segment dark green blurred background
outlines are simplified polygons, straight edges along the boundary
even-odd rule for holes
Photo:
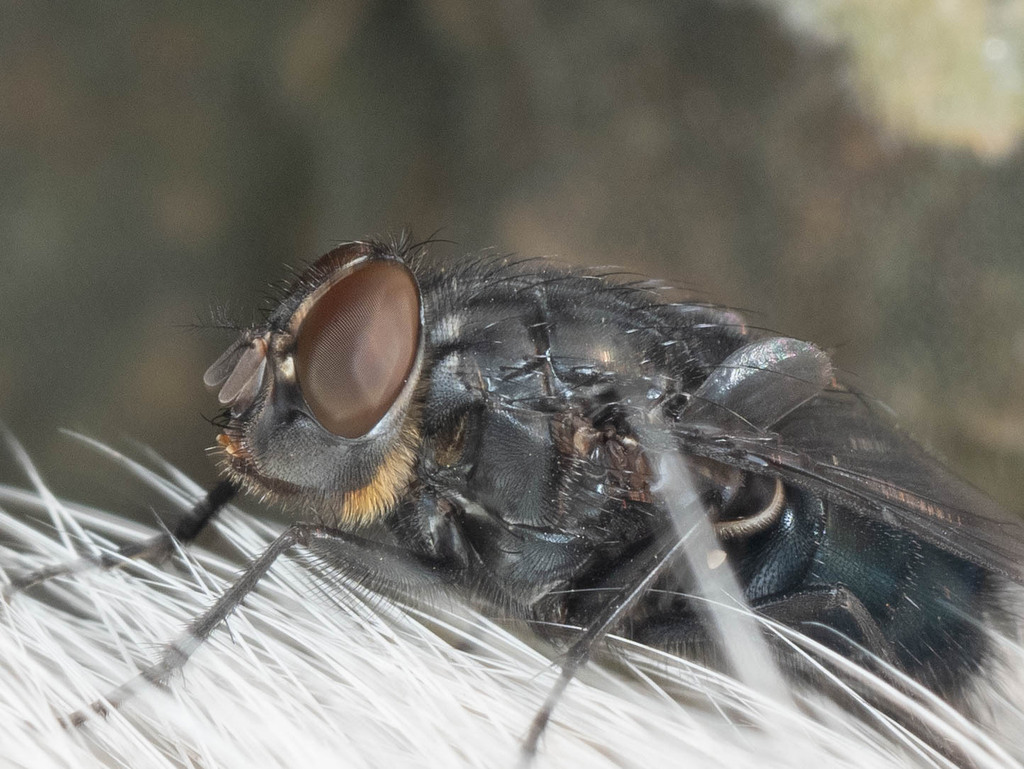
[[[220,309],[247,322],[268,284],[341,240],[409,228],[458,241],[457,252],[487,248],[639,269],[754,313],[755,322],[828,346],[839,365],[899,412],[905,425],[978,484],[1019,510],[1024,478],[1024,155],[1021,150],[1023,15],[1020,2],[807,2],[503,3],[474,0],[373,1],[312,5],[259,2],[180,3],[149,11],[150,4],[0,2],[0,414],[60,491],[102,501],[117,479],[56,431],[67,426],[110,441],[137,438],[203,481],[215,476],[203,449],[213,442],[214,399],[201,386],[201,373],[231,338],[222,331],[194,329]],[[0,479],[22,481],[9,459],[1,459]]]

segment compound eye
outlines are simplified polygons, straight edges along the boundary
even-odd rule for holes
[[[303,397],[315,417],[325,429],[341,437],[356,438],[366,434],[381,420],[399,396],[415,362],[420,333],[419,291],[411,274],[399,263],[375,262],[358,269],[332,286],[312,306],[298,330],[295,360],[297,378]]]

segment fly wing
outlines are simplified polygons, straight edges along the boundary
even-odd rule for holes
[[[950,552],[1024,584],[1024,523],[981,492],[960,479],[899,430],[867,398],[832,381],[827,355],[811,345],[796,340],[775,338],[751,343],[728,357],[693,395],[675,425],[685,451],[751,471],[775,475],[894,527],[909,531]]]
[[[786,416],[821,392],[832,380],[831,364],[827,355],[811,344],[790,338],[774,337],[747,344],[727,357],[692,395],[681,417],[690,423],[716,425],[721,429],[750,430],[764,434]]]

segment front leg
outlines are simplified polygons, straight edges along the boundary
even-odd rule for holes
[[[440,561],[430,566],[428,557],[420,553],[367,539],[335,528],[297,522],[281,534],[257,557],[251,561],[235,581],[205,612],[194,619],[184,633],[166,647],[157,663],[142,669],[136,678],[121,685],[102,700],[92,703],[88,709],[77,711],[67,717],[67,724],[78,726],[89,718],[89,710],[103,716],[148,685],[163,685],[173,674],[182,669],[192,655],[210,636],[215,628],[233,612],[257,586],[279,557],[296,546],[304,547],[325,565],[372,589],[395,596],[445,591],[458,576],[458,570]]]
[[[218,483],[201,499],[193,507],[188,514],[177,522],[173,529],[139,542],[130,543],[115,550],[42,567],[15,577],[0,590],[3,601],[9,601],[18,593],[56,578],[70,576],[93,569],[110,570],[123,567],[132,560],[139,559],[159,563],[172,555],[178,545],[188,545],[196,539],[240,490],[235,481],[223,480]]]

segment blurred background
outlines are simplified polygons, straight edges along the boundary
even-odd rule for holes
[[[216,402],[202,387],[201,374],[234,335],[203,326],[219,313],[248,323],[270,283],[342,240],[408,229],[456,241],[454,253],[486,248],[582,263],[625,265],[747,311],[755,323],[827,346],[840,367],[894,408],[907,428],[966,476],[1017,510],[1024,508],[1024,11],[1021,0],[688,1],[551,3],[468,0],[353,0],[341,3],[218,2],[45,4],[0,0],[0,413],[60,492],[110,504],[118,485],[58,430],[71,427],[121,446],[135,438],[203,481],[216,477],[209,456]],[[25,482],[9,458],[2,458],[0,480]]]

